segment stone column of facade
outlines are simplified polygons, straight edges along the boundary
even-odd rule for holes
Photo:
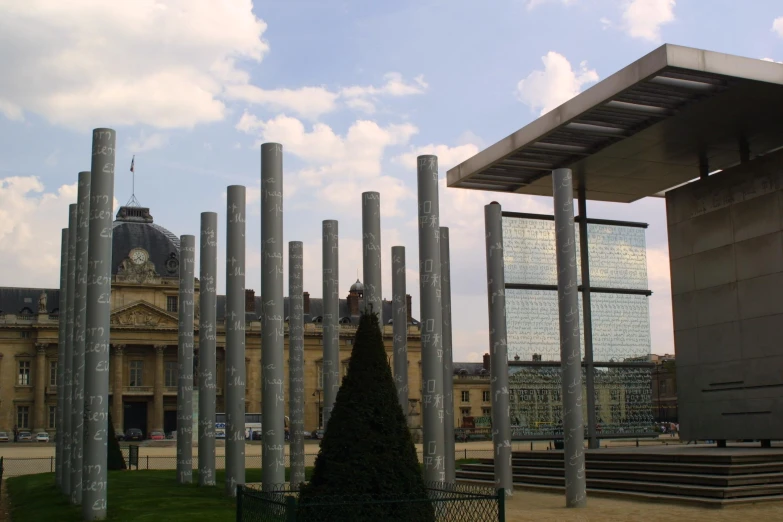
[[[362,197],[362,221],[363,243],[363,281],[364,289],[363,294],[365,310],[378,314],[381,333],[384,329],[382,300],[381,255],[380,193],[376,192],[363,192]]]
[[[111,363],[111,370],[113,374],[113,385],[112,404],[111,408],[115,432],[118,434],[124,433],[124,412],[123,403],[124,369],[124,362],[123,355],[126,345],[117,344],[112,345],[113,351],[113,357]]]
[[[326,429],[340,384],[339,375],[339,259],[338,224],[337,220],[326,220],[322,222],[323,240],[322,246],[323,294],[323,361],[322,365],[324,394],[323,407],[323,429]]]
[[[304,317],[303,294],[303,242],[293,241],[289,243],[289,396],[290,438],[290,482],[291,486],[297,486],[305,481],[304,409],[305,396],[304,385]]]
[[[408,319],[406,292],[406,269],[405,246],[394,246],[391,253],[392,261],[392,280],[393,302],[392,308],[393,324],[393,356],[394,376],[398,399],[399,403],[406,418],[409,422],[408,385],[408,358],[407,347]]]
[[[194,324],[195,296],[194,289],[195,237],[191,235],[182,235],[180,239],[179,290],[178,374],[177,415],[177,483],[182,484],[188,484],[192,483],[193,403],[193,376]]]
[[[440,226],[441,297],[442,321],[443,368],[444,418],[445,474],[447,483],[454,483],[456,479],[455,464],[455,437],[453,389],[452,338],[451,307],[450,262],[449,228]]]
[[[85,363],[86,323],[89,227],[90,193],[91,171],[79,172],[78,187],[77,235],[76,254],[76,269],[74,311],[74,336],[72,366],[72,400],[71,421],[72,457],[71,480],[72,488],[71,501],[72,505],[80,505],[82,500],[82,475],[84,440],[84,385]]]
[[[82,513],[84,521],[105,520],[107,513],[107,460],[108,438],[109,355],[110,337],[112,243],[112,233],[116,131],[111,129],[100,128],[93,131],[90,191],[86,332],[85,353],[85,378],[84,385],[85,431],[82,482],[83,486]]]
[[[555,169],[552,174],[553,186],[557,268],[559,324],[561,348],[564,450],[565,462],[565,490],[567,507],[583,507],[586,503],[586,493],[583,414],[582,407],[582,384],[577,271],[573,200],[573,190],[572,173],[570,169]]]
[[[424,470],[425,481],[436,482],[445,482],[444,411],[443,380],[441,288],[440,269],[438,175],[438,161],[435,155],[422,155],[417,158],[419,251],[421,330],[422,394]]]
[[[46,384],[46,353],[48,345],[43,343],[36,343],[36,367],[35,378],[34,417],[34,431],[47,431],[46,418],[45,388]]]
[[[485,206],[485,226],[488,304],[490,333],[489,337],[490,349],[490,370],[492,410],[491,415],[494,458],[495,487],[504,489],[507,496],[513,495],[513,486],[508,372],[507,335],[502,226],[502,212],[500,204],[492,203]]]
[[[263,421],[262,472],[262,488],[269,490],[285,482],[285,410],[284,371],[284,299],[283,256],[283,154],[282,145],[275,143],[266,143],[261,146],[261,226],[262,260],[261,289],[263,307],[261,339],[262,369],[262,417]]]
[[[58,316],[58,338],[56,386],[57,390],[56,425],[55,441],[56,447],[56,484],[63,493],[62,484],[63,456],[63,428],[64,390],[64,366],[66,337],[67,303],[68,245],[69,229],[63,228],[61,238],[61,252],[60,285]]]
[[[226,277],[225,345],[225,362],[224,399],[226,418],[226,444],[225,448],[226,476],[226,492],[231,496],[236,496],[236,486],[245,484],[245,381],[246,377],[245,354],[245,251],[246,209],[246,188],[242,186],[228,186],[227,191]]]
[[[152,431],[164,431],[164,400],[165,378],[165,362],[164,360],[166,345],[155,345],[154,347],[156,356],[155,363],[154,388],[154,413]]]
[[[198,465],[200,486],[215,486],[215,429],[216,399],[216,319],[217,243],[218,215],[213,212],[202,212],[201,218],[200,271],[199,360],[199,375],[198,383],[199,393],[198,416]]]
[[[73,337],[76,266],[76,249],[78,209],[77,204],[70,204],[69,209],[69,248],[67,292],[67,308],[66,337],[64,369],[64,388],[63,427],[63,459],[64,465],[62,477],[64,493],[69,499],[72,493],[71,472],[73,462],[72,449],[72,418],[71,414],[72,406]]]

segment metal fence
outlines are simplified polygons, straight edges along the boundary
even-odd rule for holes
[[[424,495],[338,495],[300,498],[298,491],[282,487],[272,491],[263,491],[255,486],[237,486],[237,522],[340,522],[348,520],[353,522],[397,520],[409,522],[427,521],[442,522],[505,522],[505,493],[503,489],[496,490],[486,487],[459,484],[427,483]]]

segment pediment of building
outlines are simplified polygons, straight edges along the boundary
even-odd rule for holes
[[[145,301],[137,301],[128,305],[113,310],[111,316],[111,327],[117,327],[148,328],[178,328],[178,317]]]

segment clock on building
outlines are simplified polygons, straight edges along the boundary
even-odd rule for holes
[[[129,252],[129,258],[134,264],[139,265],[146,263],[149,258],[149,254],[145,250],[141,248],[135,248]]]

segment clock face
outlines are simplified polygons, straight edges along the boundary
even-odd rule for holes
[[[135,249],[131,251],[129,256],[132,262],[137,265],[140,265],[146,262],[148,258],[147,252],[142,249]]]

